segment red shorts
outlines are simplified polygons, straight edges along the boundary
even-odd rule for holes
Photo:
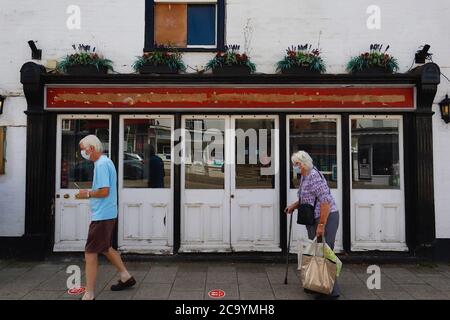
[[[85,252],[90,253],[100,253],[107,252],[112,245],[113,237],[116,223],[117,219],[112,219],[108,220],[93,221],[91,222],[89,228],[88,236],[85,248]]]

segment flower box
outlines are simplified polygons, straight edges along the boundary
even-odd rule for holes
[[[132,66],[135,71],[141,74],[177,74],[180,70],[185,72],[186,68],[182,59],[182,54],[175,49],[167,46],[161,45],[159,46],[155,45],[155,49],[153,51],[145,52],[142,56],[138,56]]]
[[[66,55],[62,60],[58,62],[57,67],[57,71],[73,75],[84,75],[107,74],[109,70],[113,70],[112,64],[111,60],[107,59],[95,52],[95,46],[91,52],[91,45],[78,44],[78,48],[75,44],[71,46],[75,51],[75,53]]]
[[[374,67],[371,67],[357,71],[356,70],[353,74],[361,75],[370,74],[392,74],[392,71],[389,70],[383,67],[376,66],[372,66]]]
[[[295,66],[288,69],[282,69],[281,72],[282,74],[293,75],[317,75],[321,73],[320,71],[316,70],[311,70],[311,68],[310,67],[302,66]]]
[[[173,69],[166,65],[157,65],[149,64],[145,64],[140,67],[139,66],[138,72],[141,74],[175,74],[179,73],[179,69]]]
[[[249,75],[257,69],[254,63],[252,63],[249,57],[246,53],[239,53],[240,45],[228,45],[224,47],[225,51],[221,51],[217,52],[215,56],[206,64],[205,70],[212,70],[213,75],[219,75],[238,76]]]
[[[108,68],[101,65],[98,69],[96,66],[92,65],[72,65],[74,66],[70,66],[66,67],[66,73],[72,75],[86,75],[103,74],[107,74],[108,72]]]
[[[245,65],[225,65],[225,66],[213,68],[211,72],[215,75],[226,75],[235,76],[250,75],[251,73],[251,68]]]
[[[357,74],[361,75],[366,74],[390,74],[394,73],[398,71],[399,67],[397,59],[387,53],[387,50],[391,47],[388,45],[383,52],[382,50],[383,46],[382,44],[371,44],[369,52],[362,53],[357,56],[352,57],[347,64],[347,71],[352,74]]]

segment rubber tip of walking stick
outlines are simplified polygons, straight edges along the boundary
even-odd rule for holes
[[[287,278],[285,278],[284,283],[285,285],[288,284]]]

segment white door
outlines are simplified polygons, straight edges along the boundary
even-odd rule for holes
[[[287,166],[287,203],[290,204],[298,200],[297,194],[299,186],[300,176],[300,172],[294,172],[291,160],[292,153],[302,150],[308,152],[313,159],[315,165],[322,173],[327,180],[329,187],[334,198],[340,214],[340,221],[335,242],[335,251],[339,252],[343,250],[342,219],[342,182],[341,147],[341,131],[340,116],[336,115],[291,115],[286,118],[286,126],[287,130],[286,137],[287,152],[286,156]],[[297,219],[297,211],[295,211],[292,220],[292,238],[290,252],[297,252],[299,242],[308,238],[306,227],[296,223]],[[290,216],[288,216],[287,228],[289,233]]]
[[[401,116],[376,115],[378,116],[350,116],[351,174],[351,251],[374,250],[407,251],[405,237],[405,225],[403,161],[403,125]]]
[[[277,116],[242,116],[232,116],[231,127],[233,135],[231,149],[233,160],[231,174],[231,243],[233,251],[264,251],[275,252],[280,251],[279,220],[280,215],[279,204],[279,128]]]
[[[230,182],[229,175],[230,167],[228,163],[229,127],[230,117],[218,116],[182,116],[183,140],[181,171],[181,237],[180,252],[223,252],[230,251]]]
[[[190,252],[265,251],[280,251],[279,240],[279,227],[278,172],[276,167],[278,162],[278,147],[276,142],[278,138],[278,118],[271,116],[224,116],[184,116],[182,120],[184,132],[183,140],[185,143],[182,168],[181,223],[181,252]]]
[[[96,134],[103,144],[105,154],[109,156],[110,148],[110,117],[101,115],[60,115],[57,119],[57,141],[56,164],[55,212],[55,236],[54,251],[83,251],[87,237],[87,232],[91,217],[88,200],[79,200],[74,198],[78,191],[78,187],[83,188],[90,189],[92,185],[93,169],[93,163],[85,160],[81,157],[79,150],[79,141],[84,137],[90,134]]]
[[[120,251],[163,254],[172,252],[173,246],[173,146],[173,130],[174,122],[172,116],[162,115],[137,115],[127,116],[123,115],[120,120],[119,165],[119,238],[118,242]]]

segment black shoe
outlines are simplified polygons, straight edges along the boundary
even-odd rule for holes
[[[332,295],[318,294],[315,298],[315,300],[337,300],[339,297],[339,295],[334,296]]]
[[[308,294],[316,294],[318,293],[314,291],[309,289],[304,288],[304,292]]]
[[[111,288],[112,291],[120,291],[131,287],[136,284],[136,279],[135,281],[134,277],[132,277],[125,282],[122,282],[120,279],[116,285],[112,285]]]

